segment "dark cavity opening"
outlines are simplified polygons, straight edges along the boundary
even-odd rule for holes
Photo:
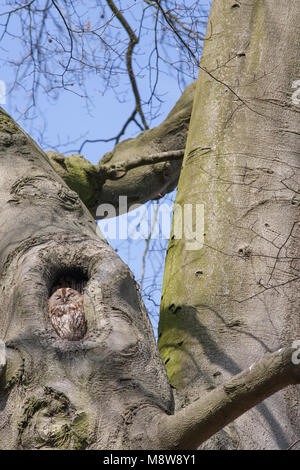
[[[50,297],[58,288],[65,288],[69,287],[81,293],[83,293],[88,280],[88,274],[82,268],[74,267],[72,268],[62,269],[56,272],[51,283],[50,290]]]

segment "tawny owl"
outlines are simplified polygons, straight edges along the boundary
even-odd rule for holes
[[[87,332],[87,324],[84,313],[83,306],[83,295],[74,289],[68,287],[66,288],[59,288],[52,294],[48,301],[48,310],[51,323],[57,334],[62,338],[71,341],[81,340]]]

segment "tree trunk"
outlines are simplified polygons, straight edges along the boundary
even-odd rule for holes
[[[159,329],[159,345],[171,382],[177,389],[180,406],[184,406],[200,395],[206,394],[232,375],[249,366],[265,353],[283,346],[300,335],[299,303],[299,101],[296,88],[300,86],[299,51],[300,2],[296,0],[281,2],[274,0],[239,1],[214,1],[208,25],[212,34],[205,44],[176,202],[183,207],[187,204],[204,204],[205,231],[204,246],[196,250],[186,250],[186,240],[171,238],[167,253]],[[233,449],[285,449],[299,437],[299,388],[288,387],[244,415],[205,444],[204,448]]]
[[[2,449],[56,448],[61,449],[121,449],[157,447],[157,442],[146,435],[147,423],[157,415],[173,412],[173,400],[164,365],[157,350],[151,326],[132,274],[107,243],[97,236],[95,222],[76,194],[68,188],[51,166],[47,157],[5,112],[0,113],[0,158],[1,162],[0,189],[1,212],[0,263],[1,278],[0,293],[0,337],[5,344],[5,356],[3,361],[3,342],[0,351],[0,445]],[[88,327],[87,332],[82,341],[69,341],[61,338],[52,327],[49,316],[47,301],[56,285],[75,288],[83,294],[85,315]]]

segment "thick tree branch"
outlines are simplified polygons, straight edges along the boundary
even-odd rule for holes
[[[247,411],[271,395],[289,385],[300,383],[300,365],[294,364],[298,354],[295,347],[286,347],[266,356],[226,383],[191,404],[174,415],[163,417],[159,429],[160,438],[164,443],[163,447],[167,449],[195,449],[210,437]]]
[[[177,183],[180,171],[193,103],[195,82],[187,87],[183,94],[165,120],[157,127],[142,133],[135,138],[126,140],[117,145],[112,152],[107,153],[100,161],[98,165],[92,165],[80,155],[75,154],[67,157],[55,152],[46,152],[55,169],[69,186],[73,190],[77,192],[95,218],[98,205],[102,203],[112,203],[118,211],[119,195],[127,195],[129,204],[142,203],[152,199],[156,199],[173,190]]]

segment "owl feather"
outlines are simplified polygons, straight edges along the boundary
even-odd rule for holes
[[[85,336],[87,329],[87,323],[85,317],[83,306],[83,295],[74,289],[68,287],[66,288],[58,288],[51,296],[48,301],[48,305],[49,317],[52,325],[57,334],[63,339],[70,341],[76,341],[80,340]]]

